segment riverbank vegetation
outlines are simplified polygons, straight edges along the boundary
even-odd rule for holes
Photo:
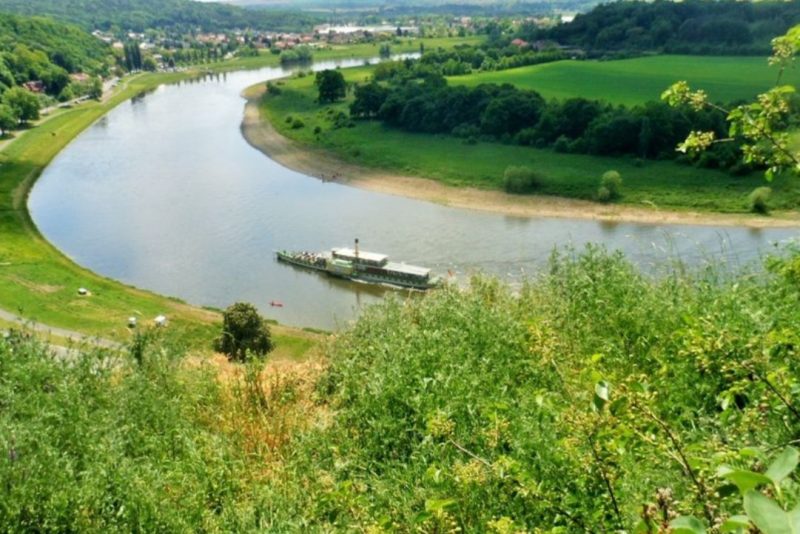
[[[696,516],[700,527],[734,521],[746,525],[740,491],[763,504],[762,489],[783,509],[792,509],[798,498],[791,445],[799,431],[798,305],[797,251],[784,250],[764,271],[752,266],[736,272],[716,263],[695,272],[676,263],[653,276],[644,276],[619,255],[593,248],[554,255],[547,270],[515,293],[497,281],[476,277],[467,291],[451,288],[405,302],[392,299],[368,310],[351,330],[340,335],[320,360],[232,365],[220,359],[185,358],[177,348],[154,339],[117,358],[91,351],[71,362],[54,359],[35,341],[0,339],[0,449],[5,454],[0,466],[0,523],[13,529],[50,524],[54,530],[339,530],[394,531],[593,532],[644,529],[677,516]]]
[[[538,194],[595,200],[600,178],[609,169],[618,170],[625,180],[618,202],[626,204],[653,205],[664,208],[743,213],[751,210],[747,198],[754,188],[763,185],[763,177],[756,172],[740,176],[717,170],[657,159],[644,159],[638,153],[625,156],[597,156],[559,151],[492,141],[483,137],[481,130],[463,137],[405,131],[384,125],[374,120],[359,120],[350,116],[351,106],[366,87],[373,87],[380,98],[385,98],[390,90],[384,83],[371,84],[374,74],[391,73],[395,64],[386,64],[373,68],[346,69],[342,71],[349,84],[362,87],[349,92],[347,99],[324,107],[317,102],[317,90],[312,77],[299,77],[281,82],[279,94],[265,95],[261,103],[262,116],[283,135],[302,144],[331,151],[348,162],[402,174],[431,178],[450,185],[502,189],[504,171],[510,166],[528,166],[540,176]],[[796,208],[799,193],[793,180],[778,177],[772,185],[771,208],[778,210]],[[448,117],[459,119],[454,114],[459,108],[447,105]],[[356,116],[369,116],[357,105],[353,110]],[[294,118],[303,122],[304,128],[291,128]],[[683,56],[689,71],[696,59]],[[585,102],[589,106],[617,110],[594,102]],[[496,87],[490,91],[511,93],[510,88]],[[426,100],[417,107],[423,114],[430,101]],[[648,109],[661,110],[668,106],[653,103]],[[718,76],[721,81],[729,69],[723,66]],[[613,70],[616,62],[597,63]],[[749,94],[750,86],[744,85],[742,94]],[[549,102],[551,106],[563,106],[568,104]],[[541,98],[530,97],[541,104]],[[663,58],[651,58],[657,63]]]

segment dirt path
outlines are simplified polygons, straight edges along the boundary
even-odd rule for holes
[[[655,207],[608,205],[593,202],[545,196],[520,196],[468,187],[452,187],[433,180],[396,174],[380,170],[361,167],[343,161],[331,152],[301,145],[279,134],[268,121],[261,118],[258,103],[263,91],[248,90],[243,95],[248,99],[241,128],[244,137],[252,146],[284,166],[307,175],[373,191],[427,201],[453,207],[486,211],[521,217],[554,217],[588,219],[616,222],[632,222],[650,224],[674,224],[728,226],[744,226],[758,228],[800,226],[800,214],[761,217],[682,211],[661,210]]]
[[[106,339],[94,337],[75,331],[51,326],[26,319],[23,318],[16,314],[0,309],[0,319],[15,324],[22,326],[36,333],[52,335],[69,340],[77,344],[87,344],[109,349],[118,349],[122,348],[122,344]]]

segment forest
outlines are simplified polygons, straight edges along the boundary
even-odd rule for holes
[[[117,29],[142,32],[148,29],[166,29],[190,32],[199,28],[204,31],[223,31],[241,28],[281,31],[310,30],[313,25],[325,21],[322,17],[297,10],[251,10],[219,3],[207,3],[188,0],[0,0],[0,10],[28,15],[42,15],[76,24],[88,30],[106,30]]]
[[[77,27],[42,18],[0,14],[0,134],[4,134],[15,127],[17,123],[36,119],[42,102],[35,94],[22,88],[23,84],[30,82],[42,83],[43,98],[51,97],[65,101],[84,94],[97,95],[101,90],[97,76],[107,74],[114,61],[110,48],[105,44]],[[73,80],[69,74],[86,73],[96,77],[83,80]]]
[[[660,0],[654,2],[613,2],[599,5],[589,12],[575,17],[574,21],[547,29],[540,28],[533,24],[527,24],[520,29],[519,36],[527,40],[553,40],[561,45],[579,47],[592,54],[658,52],[669,53],[723,55],[767,55],[770,51],[770,41],[774,36],[783,34],[792,26],[800,21],[800,5],[795,2],[751,2],[690,0],[683,2]]]

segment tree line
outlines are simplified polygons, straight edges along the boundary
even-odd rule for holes
[[[635,1],[601,4],[588,13],[576,16],[572,22],[544,30],[532,23],[523,25],[518,33],[519,37],[529,40],[553,40],[562,45],[580,47],[593,55],[603,55],[609,53],[638,53],[648,51],[689,54],[746,55],[764,55],[770,53],[770,43],[773,36],[782,34],[800,21],[800,5],[796,2],[780,2],[774,1],[754,2],[691,0],[680,2],[658,0],[654,2]]]
[[[481,140],[498,141],[542,148],[549,147],[560,152],[600,155],[629,155],[647,159],[676,157],[675,147],[693,130],[714,131],[721,138],[728,136],[724,114],[715,109],[696,110],[686,106],[672,107],[664,103],[653,102],[631,107],[580,98],[547,101],[535,91],[519,89],[509,84],[484,84],[476,87],[450,86],[442,76],[434,73],[419,79],[402,79],[386,84],[376,80],[356,86],[350,112],[354,119],[376,119],[394,127],[413,132],[446,134],[464,138],[467,143],[475,143]],[[750,170],[741,163],[739,142],[717,145],[702,156],[700,164],[707,167],[727,169],[737,173]]]
[[[320,14],[288,9],[248,9],[216,2],[207,3],[188,0],[0,0],[0,7],[3,11],[27,15],[43,15],[76,24],[90,31],[95,29],[110,30],[119,29],[140,32],[153,28],[168,29],[187,33],[197,30],[217,32],[235,29],[249,28],[274,31],[308,31],[316,24],[324,23],[327,19]]]

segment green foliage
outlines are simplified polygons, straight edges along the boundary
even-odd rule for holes
[[[692,0],[685,2],[614,2],[598,6],[568,23],[549,28],[541,28],[532,23],[522,26],[520,36],[531,41],[549,39],[564,45],[577,46],[594,55],[617,53],[651,51],[673,53],[749,55],[763,54],[769,49],[770,37],[784,32],[793,24],[800,23],[800,11],[795,4],[779,2],[740,3],[736,2],[709,2]]]
[[[252,356],[263,357],[274,348],[271,338],[269,326],[253,305],[246,303],[235,303],[225,310],[223,317],[222,333],[215,343],[215,349],[227,355],[232,360],[243,362],[248,360]]]
[[[300,129],[305,127],[305,123],[299,118],[295,118],[292,122],[291,125],[292,129],[296,129],[294,130]]]
[[[323,16],[298,10],[279,9],[253,10],[217,3],[206,3],[187,0],[0,0],[0,7],[4,11],[30,15],[46,16],[77,24],[90,31],[96,29],[109,30],[113,28],[141,32],[151,29],[165,29],[190,32],[199,28],[203,31],[221,31],[250,28],[273,31],[305,31],[326,20]]]
[[[600,184],[597,195],[598,199],[602,202],[607,202],[618,199],[621,195],[622,181],[621,175],[616,170],[609,170],[602,175]]]
[[[540,176],[531,168],[523,166],[508,166],[504,172],[503,183],[505,191],[509,193],[520,194],[531,193],[541,186],[542,181]]]
[[[329,69],[316,73],[315,81],[318,91],[318,99],[320,103],[331,103],[341,99],[346,96],[347,85],[343,75],[339,70],[333,70]]]
[[[766,214],[769,212],[769,206],[768,202],[773,190],[770,187],[762,186],[755,189],[748,197],[748,204],[751,211],[755,213]]]
[[[566,141],[566,154],[530,146],[494,142],[480,131],[480,126],[458,128],[435,135],[411,132],[401,128],[388,128],[380,122],[372,120],[357,120],[353,128],[348,127],[347,114],[348,105],[357,119],[384,107],[388,111],[394,104],[383,99],[382,82],[376,82],[368,107],[355,109],[356,102],[366,102],[366,98],[356,100],[355,95],[367,84],[372,68],[341,69],[347,83],[356,87],[345,100],[320,109],[313,77],[288,79],[281,87],[283,95],[264,99],[261,104],[262,120],[269,120],[281,134],[307,146],[333,152],[348,160],[353,149],[360,150],[359,164],[392,172],[429,178],[454,186],[470,186],[487,189],[503,189],[503,174],[506,167],[524,165],[538,170],[546,179],[538,193],[587,200],[596,199],[599,177],[610,168],[616,169],[625,177],[624,194],[618,201],[628,204],[655,204],[663,208],[680,207],[706,212],[749,213],[745,198],[756,187],[764,184],[757,172],[745,172],[745,176],[735,177],[726,172],[669,161],[623,157],[595,157],[582,154],[587,149],[577,140]],[[541,118],[558,131],[576,131],[603,106],[579,98],[553,108],[572,114],[555,113],[556,122],[551,122],[552,114],[546,112]],[[771,185],[774,192],[770,206],[777,211],[795,208],[800,198],[800,192],[790,177],[779,176]],[[449,117],[456,119],[463,116],[454,105],[447,104],[432,111],[433,116],[442,116],[437,110],[446,110]],[[302,118],[308,128],[293,131],[285,121],[288,116]],[[638,157],[640,144],[637,131],[631,146]],[[479,107],[464,99],[466,114]],[[312,134],[317,125],[327,134],[318,138]],[[674,154],[674,145],[667,143],[665,149],[669,155]],[[457,154],[458,157],[442,158],[442,154]],[[428,109],[424,98],[423,104],[415,110]],[[719,114],[719,121],[724,130],[724,116]],[[687,114],[674,110],[676,117]],[[663,124],[660,118],[650,124]],[[465,143],[473,147],[464,151]],[[652,116],[661,116],[655,109]]]
[[[172,347],[156,347],[150,351],[146,366],[130,366],[116,355],[84,347],[68,362],[51,355],[49,348],[34,341],[13,337],[0,343],[0,448],[3,458],[0,462],[0,522],[7,531],[51,530],[72,531],[192,530],[202,520],[214,521],[215,515],[233,507],[240,483],[229,460],[232,452],[231,444],[218,441],[212,428],[202,424],[202,413],[220,402],[220,391],[212,380],[204,380],[201,373],[185,375],[180,372],[179,353]]]
[[[368,310],[351,331],[339,337],[330,354],[330,367],[319,387],[323,399],[337,415],[331,425],[302,445],[319,455],[312,460],[298,456],[296,470],[309,473],[300,483],[308,485],[307,518],[335,518],[335,529],[354,527],[365,517],[381,517],[384,525],[420,524],[431,530],[441,523],[459,525],[462,531],[477,531],[511,522],[522,530],[655,532],[665,516],[688,515],[671,523],[674,532],[704,533],[708,525],[741,523],[742,497],[733,489],[731,473],[753,471],[757,489],[769,486],[780,510],[791,510],[800,495],[791,475],[798,456],[791,449],[772,458],[764,452],[796,438],[800,419],[794,408],[800,400],[796,301],[800,290],[779,277],[734,275],[713,269],[690,276],[682,266],[658,280],[638,274],[622,257],[591,249],[582,254],[554,257],[546,274],[522,287],[516,295],[495,281],[475,278],[469,290],[445,289],[419,301],[391,302]],[[758,512],[746,504],[751,519],[760,526]]]
[[[310,47],[304,45],[291,49],[282,51],[280,54],[280,61],[282,65],[303,64],[310,63],[313,59],[313,53]]]
[[[14,87],[5,92],[3,96],[3,101],[12,111],[14,116],[18,117],[20,122],[25,123],[38,119],[40,106],[39,101],[36,95],[20,87]]]
[[[798,489],[789,479],[796,469],[800,460],[800,454],[794,447],[787,447],[774,458],[764,474],[744,469],[736,470],[724,465],[717,470],[717,475],[735,483],[743,499],[743,507],[746,515],[737,515],[730,518],[722,525],[722,532],[732,532],[741,533],[750,532],[754,526],[762,534],[800,534],[800,503],[791,511],[784,511],[781,503],[789,500],[786,496],[787,490],[792,491]],[[702,522],[692,516],[683,516],[675,520],[687,525],[692,524],[694,529],[687,531],[703,534],[707,531]],[[770,486],[770,493],[775,495],[775,498],[770,498],[756,488]]]
[[[0,134],[5,135],[13,129],[19,124],[19,118],[14,109],[12,109],[9,105],[0,103]]]

